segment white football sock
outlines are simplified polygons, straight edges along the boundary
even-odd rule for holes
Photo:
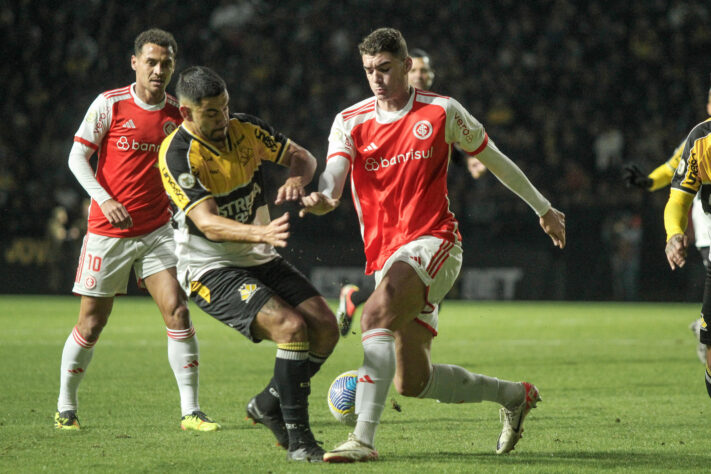
[[[358,418],[354,433],[359,440],[373,447],[375,432],[385,406],[389,389],[395,375],[396,365],[395,346],[393,332],[387,329],[379,328],[367,331],[362,334],[362,343],[364,351],[364,359],[363,364],[358,371],[358,382],[356,386],[356,401],[355,405]]]
[[[496,402],[508,408],[513,409],[522,403],[525,392],[522,384],[503,380],[470,372],[460,366],[441,364],[434,364],[429,382],[423,391],[418,397],[436,399],[443,403],[477,403],[483,401],[491,401]]]
[[[178,386],[180,395],[182,417],[200,409],[198,400],[199,380],[199,348],[197,338],[193,326],[184,330],[177,330],[167,329],[168,341],[167,343],[169,363],[174,373]]]
[[[57,409],[60,413],[65,411],[78,410],[78,389],[93,355],[95,342],[87,342],[80,334],[75,326],[66,341],[62,353],[60,377],[60,390],[58,400]]]

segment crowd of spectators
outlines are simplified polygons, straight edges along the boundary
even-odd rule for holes
[[[459,1],[331,0],[261,0],[181,2],[153,0],[137,4],[112,0],[76,0],[67,2],[15,0],[12,7],[0,10],[0,37],[4,46],[3,100],[0,105],[6,123],[0,130],[0,206],[5,235],[42,235],[54,207],[64,206],[72,217],[81,215],[84,195],[65,164],[74,133],[93,98],[103,90],[122,86],[134,80],[129,61],[135,34],[154,25],[173,32],[179,44],[177,71],[194,64],[210,65],[228,80],[233,110],[249,112],[264,118],[311,151],[323,162],[330,123],[338,111],[370,94],[357,53],[357,42],[374,28],[390,25],[401,30],[411,46],[430,52],[437,72],[434,91],[455,97],[483,122],[498,146],[522,167],[534,183],[568,215],[572,234],[576,223],[611,209],[627,209],[642,216],[661,231],[661,215],[666,193],[653,197],[621,187],[620,164],[632,160],[648,171],[662,162],[695,124],[703,119],[711,69],[711,4],[706,0],[632,0],[625,2],[556,0],[469,2]],[[453,206],[464,228],[486,229],[487,238],[526,239],[524,230],[535,224],[528,209],[490,176],[477,182],[452,179]],[[338,214],[326,224],[338,225]]]

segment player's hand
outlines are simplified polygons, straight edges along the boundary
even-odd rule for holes
[[[301,177],[290,177],[285,182],[278,190],[277,196],[275,200],[275,204],[278,205],[282,204],[288,201],[298,201],[305,195],[304,186]]]
[[[276,247],[287,247],[287,240],[289,236],[289,213],[284,213],[282,216],[272,221],[267,225],[261,227],[262,233],[260,240],[261,242],[270,244]]]
[[[666,256],[671,269],[674,270],[678,267],[679,268],[683,267],[686,261],[688,242],[688,237],[684,234],[679,233],[672,236],[667,242],[665,250]]]
[[[340,200],[328,197],[322,193],[317,192],[313,192],[306,196],[302,197],[301,202],[303,207],[299,213],[299,217],[305,217],[308,213],[312,213],[316,215],[322,215],[327,213],[338,207]]]
[[[562,249],[565,247],[566,243],[565,214],[551,207],[548,212],[539,218],[540,225],[545,232],[551,239],[554,245]]]
[[[645,174],[634,164],[629,164],[624,166],[623,171],[623,178],[628,188],[634,186],[643,189],[648,189],[653,185],[653,180]]]
[[[487,169],[485,165],[481,161],[474,157],[468,155],[467,160],[467,168],[469,172],[474,179],[478,179],[484,174],[486,173]]]
[[[120,229],[126,229],[133,226],[132,220],[126,208],[120,203],[113,199],[109,199],[101,204],[100,207],[103,213],[111,225]]]

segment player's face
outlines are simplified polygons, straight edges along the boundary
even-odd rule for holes
[[[222,143],[226,138],[229,121],[229,95],[226,91],[218,96],[202,99],[200,104],[192,109],[192,119],[200,135],[209,141],[215,143]]]
[[[409,72],[408,76],[409,84],[414,87],[424,90],[428,90],[431,88],[434,78],[434,72],[430,65],[429,57],[416,57],[412,59],[412,67]]]
[[[408,90],[408,72],[413,62],[409,57],[404,60],[398,59],[388,52],[382,52],[373,56],[369,55],[362,55],[363,66],[370,86],[373,93],[379,101],[389,100],[406,94]]]
[[[173,49],[150,43],[148,43],[143,46],[139,55],[133,55],[131,61],[132,67],[136,72],[136,87],[140,95],[144,92],[153,99],[163,100],[166,88],[172,77],[175,66],[175,59]]]

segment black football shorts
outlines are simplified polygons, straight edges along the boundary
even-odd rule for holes
[[[270,298],[277,295],[293,307],[314,296],[321,295],[301,272],[280,256],[267,263],[250,267],[226,267],[209,271],[191,284],[191,299],[204,311],[223,323],[237,330],[253,342],[261,342],[251,335],[250,327],[255,317]]]

